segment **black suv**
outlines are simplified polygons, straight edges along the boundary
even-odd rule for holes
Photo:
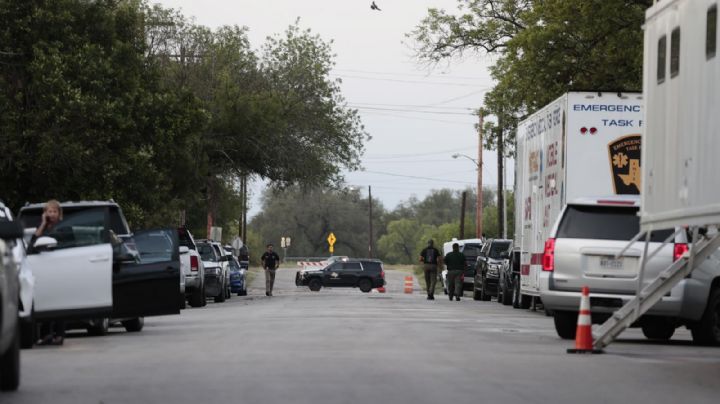
[[[473,296],[474,300],[479,300],[488,301],[494,296],[498,296],[498,287],[501,268],[507,265],[510,256],[509,252],[512,247],[512,240],[502,239],[492,239],[486,243],[477,258],[476,271],[474,279]]]
[[[318,291],[323,287],[358,287],[362,292],[367,293],[373,289],[384,286],[384,271],[382,262],[378,260],[364,259],[343,259],[332,263],[323,268],[315,270],[301,270],[296,273],[296,286],[307,286],[313,291]]]
[[[506,260],[500,271],[498,283],[498,302],[504,305],[514,305],[516,296],[515,293],[515,289],[516,285],[519,286],[520,280],[520,252],[519,248],[514,248],[510,251],[509,260]]]

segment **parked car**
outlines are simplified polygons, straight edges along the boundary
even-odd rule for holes
[[[0,217],[0,391],[12,391],[17,390],[20,380],[20,332],[19,313],[20,291],[19,269],[13,251],[14,244],[18,242],[17,240],[22,238],[23,230],[19,223]]]
[[[14,243],[10,243],[14,260],[17,266],[20,285],[19,315],[21,331],[21,337],[20,344],[23,349],[31,348],[34,344],[34,340],[28,339],[31,334],[30,331],[33,326],[32,316],[33,308],[33,301],[35,278],[28,266],[24,264],[26,257],[26,246],[24,237],[16,239]],[[7,206],[0,202],[0,221],[7,221],[14,222],[13,214]]]
[[[231,254],[227,254],[228,259],[230,274],[230,283],[231,293],[235,293],[239,296],[247,296],[246,273],[246,269],[242,267],[238,260]]]
[[[352,259],[347,258],[330,263],[323,268],[313,269],[304,269],[297,272],[296,277],[296,286],[308,286],[311,291],[319,291],[324,287],[332,288],[337,287],[358,287],[363,293],[368,293],[374,288],[378,288],[385,285],[383,264],[380,260],[366,259]]]
[[[180,257],[181,267],[185,280],[184,295],[191,307],[202,307],[206,305],[205,281],[205,270],[203,265],[202,258],[197,250],[197,246],[191,232],[183,226],[178,228],[178,234],[181,252]],[[184,251],[183,247],[188,249]]]
[[[553,315],[557,333],[561,338],[574,339],[581,288],[586,285],[591,289],[592,323],[602,323],[615,311],[634,297],[638,286],[639,267],[645,244],[644,240],[633,243],[622,257],[616,257],[640,230],[638,213],[640,201],[638,196],[619,196],[601,199],[587,198],[575,200],[564,208],[545,245],[541,278],[541,297],[546,310]],[[677,285],[633,325],[642,327],[643,335],[651,339],[669,340],[678,326],[686,326],[691,330],[694,342],[720,345],[720,253],[716,252]],[[649,251],[659,251],[647,260],[643,282],[644,287],[657,278],[658,274],[682,256],[688,250],[687,235],[681,231],[668,245],[662,246],[662,241],[672,237],[675,230],[654,231],[650,236]]]
[[[507,300],[506,295],[510,295],[510,301],[514,308],[521,308],[520,278],[521,274],[521,251],[519,247],[514,247],[511,251],[508,265],[505,266],[501,272],[499,283],[500,285],[500,298],[502,304],[506,304]]]
[[[181,296],[179,288],[180,280],[179,245],[176,229],[145,230],[132,234],[119,206],[113,201],[61,202],[64,218],[48,237],[39,237],[29,249],[25,263],[36,278],[33,308],[33,321],[50,321],[60,319],[82,324],[91,329],[103,334],[111,322],[121,322],[128,331],[140,331],[144,323],[142,317],[179,313]],[[27,234],[32,234],[40,223],[44,204],[29,204],[21,208],[18,219],[22,222]],[[158,238],[164,240],[161,251],[155,242]],[[29,327],[33,332],[37,327]]]
[[[473,300],[479,300],[488,301],[493,297],[497,297],[499,292],[499,283],[500,273],[507,264],[509,260],[509,252],[512,247],[512,240],[502,239],[491,239],[485,243],[476,260],[476,270],[474,278],[473,291]]]
[[[205,270],[205,292],[207,297],[212,297],[216,303],[220,303],[225,301],[227,297],[229,286],[229,276],[226,276],[227,268],[225,255],[217,248],[216,243],[210,240],[198,240],[197,245],[198,251],[202,259]]]
[[[463,276],[463,290],[473,290],[474,280],[476,269],[476,263],[477,257],[482,249],[484,242],[482,239],[464,239],[460,240],[454,239],[443,244],[443,255],[446,255],[452,251],[452,244],[457,243],[459,244],[460,250],[466,257],[466,264]],[[447,269],[443,269],[441,272],[441,280],[443,285],[444,293],[447,294]]]

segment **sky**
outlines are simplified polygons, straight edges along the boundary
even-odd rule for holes
[[[390,210],[413,195],[421,199],[433,189],[447,188],[460,190],[477,185],[476,163],[464,157],[455,159],[451,156],[457,152],[477,159],[478,134],[474,126],[479,119],[471,112],[482,105],[484,94],[494,85],[487,68],[493,62],[489,57],[468,53],[463,58],[429,66],[418,61],[414,56],[412,40],[404,36],[415,28],[427,14],[428,7],[455,11],[458,0],[374,0],[381,11],[370,10],[371,0],[163,0],[154,2],[169,8],[178,9],[197,23],[213,28],[228,25],[247,26],[252,47],[259,49],[268,36],[282,33],[299,18],[301,27],[310,29],[327,41],[331,40],[337,63],[331,77],[342,79],[341,92],[351,108],[358,109],[363,123],[372,139],[366,143],[362,164],[364,171],[344,173],[348,186],[360,188],[366,196],[368,186],[372,186],[373,197]],[[485,150],[483,154],[483,185],[497,187],[497,152]],[[260,195],[267,185],[261,181],[252,183],[251,217],[260,211]],[[513,183],[513,163],[508,160],[506,185]]]

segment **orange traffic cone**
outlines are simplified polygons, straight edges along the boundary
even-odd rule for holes
[[[407,276],[405,277],[404,286],[404,293],[408,294],[412,294],[413,290],[413,277],[411,276]]]
[[[603,353],[602,350],[593,349],[592,325],[590,305],[589,290],[588,286],[583,286],[577,325],[575,347],[574,349],[567,349],[567,353]]]

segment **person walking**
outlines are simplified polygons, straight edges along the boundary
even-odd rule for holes
[[[266,251],[261,257],[262,264],[265,270],[266,282],[266,296],[272,296],[273,285],[274,285],[276,271],[279,266],[280,261],[280,257],[273,250],[273,245],[269,243],[266,247]]]
[[[420,262],[423,263],[427,292],[427,300],[434,300],[434,292],[436,287],[438,262],[441,253],[434,247],[434,242],[431,238],[427,243],[427,247],[420,252]]]
[[[456,301],[460,301],[460,298],[463,292],[463,282],[462,278],[464,273],[466,257],[459,249],[459,244],[455,242],[452,246],[452,251],[445,256],[443,261],[447,267],[448,272],[447,275],[447,284],[449,299],[451,301],[453,300],[453,296],[455,296]]]

